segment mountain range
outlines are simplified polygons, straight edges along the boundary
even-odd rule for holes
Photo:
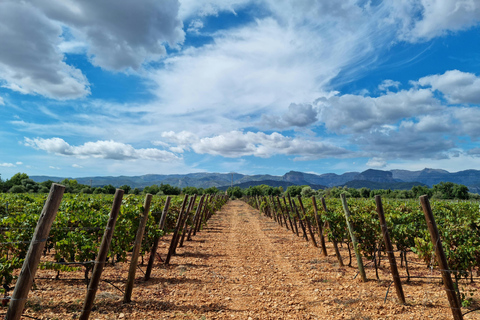
[[[316,174],[293,171],[288,172],[282,176],[266,175],[247,175],[236,173],[198,173],[163,175],[151,174],[139,176],[120,176],[116,177],[110,176],[74,178],[79,183],[96,187],[110,184],[116,187],[127,185],[133,188],[142,188],[152,185],[168,184],[182,188],[188,186],[200,188],[217,187],[223,190],[231,186],[239,186],[243,188],[263,184],[285,188],[291,185],[308,185],[315,189],[322,189],[337,186],[344,186],[357,188],[366,187],[372,189],[410,189],[415,185],[425,185],[430,187],[441,182],[451,182],[468,186],[470,192],[480,193],[480,170],[466,170],[452,173],[445,170],[425,168],[419,171],[397,170],[384,171],[371,169],[361,172],[349,172],[338,175],[334,173]],[[65,177],[39,176],[29,177],[38,183],[48,180],[59,182]]]

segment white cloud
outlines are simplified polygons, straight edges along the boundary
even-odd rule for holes
[[[49,166],[50,169],[61,170],[61,168],[59,167],[53,166]]]
[[[183,20],[193,16],[200,16],[218,15],[219,12],[224,11],[235,12],[235,8],[241,7],[253,1],[251,0],[180,0],[181,5],[180,8],[180,16]]]
[[[16,161],[16,165],[23,165],[23,162],[18,161],[17,163]]]
[[[0,167],[15,167],[15,165],[11,163],[0,163]]]
[[[232,131],[210,137],[198,138],[194,141],[189,139],[189,147],[195,152],[199,154],[204,154],[217,155],[225,157],[232,158],[247,156],[252,156],[266,158],[276,155],[293,155],[298,156],[297,160],[317,159],[335,156],[342,157],[347,156],[350,152],[344,149],[328,143],[298,138],[286,137],[279,133],[266,134],[262,132],[250,132]]]
[[[60,138],[53,138],[49,139],[35,138],[36,139],[25,138],[25,145],[41,150],[61,155],[77,157],[78,158],[87,158],[91,157],[95,158],[119,160],[128,160],[143,159],[161,161],[171,161],[180,159],[176,155],[170,152],[153,148],[140,149],[136,149],[130,145],[111,140],[107,141],[88,142],[79,146],[72,146]]]
[[[458,70],[450,70],[441,75],[432,75],[420,78],[417,83],[423,86],[431,86],[432,89],[442,92],[449,103],[454,104],[471,103],[476,104],[480,104],[480,78],[472,73],[462,72]]]
[[[314,123],[318,120],[317,115],[317,110],[314,109],[311,104],[299,104],[291,103],[288,108],[288,111],[281,116],[281,117],[273,115],[262,115],[262,123],[268,127],[273,128],[278,128],[282,129],[292,127],[305,127],[310,125]]]
[[[4,100],[0,95],[0,106],[4,106],[5,104]]]
[[[171,47],[175,47],[184,41],[183,23],[178,17],[179,4],[178,0],[166,0],[159,2],[155,0],[141,0],[134,3],[128,0],[105,0],[100,2],[93,0],[72,1],[48,0],[40,0],[35,2],[36,6],[46,14],[49,18],[60,22],[69,28],[76,41],[83,41],[87,46],[88,53],[93,64],[109,70],[124,70],[129,68],[138,69],[146,61],[157,60],[166,53],[165,46],[166,42]]]
[[[442,36],[451,32],[455,32],[467,29],[478,24],[480,20],[480,0],[475,0],[401,0],[397,1],[391,1],[386,4],[389,8],[390,14],[390,23],[399,23],[399,29],[398,33],[400,39],[414,42],[421,41],[426,41],[439,36]]]
[[[388,79],[386,80],[385,80],[378,86],[379,90],[384,91],[388,91],[390,87],[391,88],[393,87],[398,90],[398,89],[401,84],[400,82]]]
[[[66,64],[63,55],[58,48],[61,40],[62,29],[60,25],[50,20],[41,12],[28,2],[7,1],[0,2],[0,54],[0,84],[4,87],[25,94],[37,94],[56,99],[72,99],[87,96],[90,92],[88,81],[80,70]]]
[[[204,25],[202,21],[198,19],[194,19],[196,20],[192,20],[188,27],[187,32],[191,33],[195,33],[198,34],[200,30],[201,29],[205,26]]]
[[[365,164],[369,167],[376,168],[385,168],[387,164],[387,163],[384,159],[376,157],[369,159],[367,163]]]
[[[325,125],[328,130],[338,133],[355,133],[366,132],[375,127],[387,124],[394,124],[403,119],[438,110],[442,107],[435,98],[431,90],[425,89],[411,89],[409,90],[402,90],[395,93],[389,92],[378,97],[372,97],[346,94],[329,98],[320,99],[316,102],[320,110],[320,119]]]
[[[77,164],[73,164],[72,167],[75,168],[83,168],[83,166]]]

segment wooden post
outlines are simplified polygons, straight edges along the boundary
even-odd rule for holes
[[[141,249],[144,232],[150,209],[151,202],[152,198],[152,194],[147,194],[145,198],[144,205],[144,211],[139,224],[137,231],[134,245],[131,258],[129,270],[128,277],[125,289],[124,298],[123,303],[127,303],[131,302],[131,299],[135,277],[138,260],[139,254]]]
[[[184,240],[187,233],[188,223],[189,215],[191,210],[193,210],[197,196],[198,195],[194,195],[191,199],[191,204],[188,209],[187,212],[185,219],[184,225],[180,241],[179,246],[179,247],[183,247]]]
[[[202,195],[200,198],[199,203],[196,210],[194,217],[192,226],[191,226],[188,234],[187,241],[191,241],[192,232],[195,230],[198,222],[198,220],[201,214],[202,208],[203,203],[205,195]]]
[[[331,227],[329,222],[327,220],[327,226],[330,230],[332,234],[332,242],[334,246],[334,250],[338,261],[340,266],[343,267],[344,265],[343,260],[340,253],[338,246],[338,244],[335,238],[335,233]],[[325,200],[322,196],[321,200],[324,212],[327,213],[328,211]]]
[[[270,195],[269,199],[272,204],[273,211],[276,218],[277,223],[279,223],[282,228],[283,226],[283,224],[281,212],[277,209],[277,206],[275,201],[273,195]]]
[[[453,316],[455,320],[462,320],[463,318],[461,310],[461,306],[458,300],[451,276],[449,272],[449,269],[446,257],[444,253],[442,243],[439,234],[438,230],[428,198],[425,194],[419,198],[422,206],[427,224],[431,236],[432,244],[433,242],[437,262],[441,270],[444,285],[448,300],[449,301]]]
[[[291,228],[290,230],[293,232],[294,232],[293,225],[290,216],[288,212],[288,209],[286,209],[286,212],[284,211],[279,199],[278,195],[277,198],[276,197],[279,206],[285,219],[285,224],[288,230],[287,218]]]
[[[78,320],[87,320],[91,312],[95,297],[108,253],[116,222],[120,209],[124,192],[122,189],[117,189],[114,198],[112,207],[102,240],[99,251],[97,255],[94,268],[87,291],[86,297],[84,303],[82,312]]]
[[[289,201],[289,205],[287,204],[285,195],[284,197],[283,195],[283,199],[288,213],[288,207],[290,204],[290,212],[292,213],[292,217],[291,218],[293,222],[294,228],[294,230],[297,236],[299,236],[298,228],[296,220],[295,211],[294,213],[293,207]]]
[[[42,253],[52,225],[55,218],[65,190],[65,186],[53,183],[51,187],[50,192],[44,206],[38,221],[31,241],[19,276],[13,292],[5,319],[10,320],[17,320],[21,318],[25,305],[27,297],[32,285]]]
[[[161,218],[159,224],[159,229],[164,231],[166,218],[168,214],[169,205],[170,207],[171,197],[169,196],[167,196],[163,211],[162,209],[162,213]]]
[[[146,281],[150,279],[153,266],[156,254],[158,247],[159,237],[156,237],[153,242],[145,274],[144,281]],[[167,215],[171,199],[171,197],[167,196],[165,204],[163,209],[162,214],[159,225],[159,229],[163,231],[164,231],[164,227],[166,216]]]
[[[196,235],[197,231],[198,233],[200,229],[203,221],[204,221],[206,213],[207,207],[207,205],[209,201],[209,195],[205,195],[205,198],[203,203],[203,207],[201,211],[200,216],[195,229],[193,235]]]
[[[377,213],[378,213],[386,250],[390,265],[392,275],[397,295],[398,298],[401,303],[404,304],[406,303],[404,294],[400,278],[398,271],[394,254],[386,222],[382,203],[380,195],[376,195],[375,198],[377,209]]]
[[[362,258],[357,246],[358,246],[358,244],[356,238],[354,234],[353,226],[350,223],[350,218],[351,214],[350,213],[345,195],[346,194],[341,194],[341,199],[345,215],[347,225],[351,238],[354,249],[355,254],[356,256],[358,268],[363,282],[367,281],[366,275],[364,269]]]
[[[308,243],[308,238],[307,234],[306,229],[302,221],[302,218],[294,200],[295,199],[291,199],[291,202],[298,218],[299,223],[302,229],[303,235],[303,236]],[[289,200],[290,202],[290,197]]]
[[[318,213],[317,205],[315,196],[312,196],[312,201],[315,217],[316,222],[319,234],[320,241],[322,250],[324,256],[327,256],[327,252],[326,247],[321,220]]]
[[[312,230],[310,222],[307,216],[306,215],[306,211],[303,205],[303,203],[300,195],[297,196],[299,203],[299,204],[302,210],[304,219],[311,238],[312,242],[315,247],[318,247],[318,245],[315,239],[314,234]]]
[[[181,238],[183,233],[184,225],[185,224],[195,199],[193,198],[195,197],[190,197],[188,204],[185,211],[184,212],[180,226],[177,236],[175,240],[175,243],[173,251],[173,255],[176,255],[176,249],[178,248],[179,242]]]
[[[170,259],[174,252],[174,248],[179,228],[182,221],[183,212],[184,212],[186,204],[188,200],[189,195],[185,195],[182,205],[181,209],[178,216],[176,225],[172,236],[172,240],[171,240],[168,253],[164,263],[165,265],[169,265]]]

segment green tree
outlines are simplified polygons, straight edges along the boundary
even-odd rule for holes
[[[211,187],[210,187],[204,190],[205,195],[206,194],[210,194],[213,195],[219,193],[220,191],[217,187],[213,186]]]
[[[51,187],[51,185],[55,182],[51,180],[48,180],[44,181],[38,184],[42,187],[46,187],[49,191]]]
[[[38,191],[39,187],[39,186],[36,182],[31,179],[24,179],[21,181],[21,185],[25,188],[26,192],[34,193]]]
[[[116,190],[116,189],[113,185],[109,184],[104,186],[102,187],[104,188],[102,188],[104,192],[102,193],[109,194],[115,194]]]
[[[301,192],[301,196],[304,197],[311,197],[316,194],[315,190],[313,190],[310,186],[306,186],[302,188]]]
[[[233,187],[229,187],[227,190],[227,195],[232,198],[241,198],[243,196],[243,192],[241,188],[237,186]]]
[[[193,195],[197,194],[197,195],[201,194],[196,187],[191,186],[187,186],[182,189],[182,193],[184,194]]]
[[[302,188],[306,186],[303,186],[293,185],[288,187],[287,188],[286,193],[290,194],[291,197],[298,197],[296,196],[301,195]]]
[[[21,185],[16,185],[12,186],[9,190],[10,193],[25,193],[26,191],[26,189]]]
[[[160,188],[159,186],[159,191],[161,191],[166,195],[177,195],[181,194],[181,190],[179,187],[175,187],[168,184],[161,184]]]
[[[361,189],[360,187],[359,193],[360,191],[360,196],[363,198],[369,198],[370,196],[370,192],[371,190],[369,188],[363,187]]]
[[[455,199],[458,199],[465,200],[469,199],[469,188],[464,185],[455,184],[453,188],[453,194]]]
[[[258,186],[251,186],[244,191],[245,195],[251,196],[255,196],[264,195],[263,190]]]
[[[119,188],[125,191],[124,192],[125,194],[129,194],[132,188],[128,185],[123,185]]]

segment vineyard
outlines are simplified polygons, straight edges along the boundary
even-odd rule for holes
[[[70,318],[88,319],[91,312],[93,318],[106,319],[159,317],[185,319],[216,319],[235,318],[274,319],[291,317],[315,319],[326,312],[334,318],[341,313],[344,319],[376,319],[385,317],[369,307],[355,311],[354,306],[361,306],[364,299],[357,296],[344,301],[339,298],[317,300],[326,284],[325,290],[356,286],[375,292],[382,291],[385,298],[375,298],[374,305],[381,309],[389,307],[393,315],[403,313],[408,320],[422,307],[426,313],[443,309],[436,319],[475,319],[479,316],[480,293],[478,289],[480,258],[480,216],[478,203],[451,201],[428,202],[391,200],[339,199],[260,196],[243,198],[253,210],[232,201],[222,210],[227,201],[224,196],[166,196],[64,194],[46,237],[38,238],[38,224],[49,202],[45,194],[0,194],[0,277],[3,309],[6,319],[19,319],[24,308],[23,316],[36,319],[50,319],[54,317],[44,315],[46,310]],[[39,242],[42,247],[32,290],[22,297],[18,288],[30,251]],[[57,295],[60,302],[50,297],[45,305],[35,302],[44,296],[42,288],[66,290],[65,283],[76,288],[75,301]],[[425,214],[427,208],[431,209],[441,240],[432,241],[431,226]],[[12,306],[19,301],[23,302],[18,318],[13,317]],[[286,265],[279,253],[294,258],[293,266]],[[276,282],[276,271],[267,277],[265,273],[280,269],[283,280]],[[118,216],[112,224],[112,214],[118,203]],[[413,286],[423,297],[412,297]],[[326,276],[332,272],[337,275],[333,280]],[[444,297],[432,302],[429,296]],[[294,283],[279,291],[288,281]],[[149,303],[141,304],[146,295]],[[342,310],[329,306],[339,304]],[[100,297],[94,298],[99,287]],[[251,310],[245,310],[245,302]]]
[[[407,275],[405,281],[409,282],[414,278],[425,278],[425,276],[412,276],[409,271],[408,256],[413,254],[424,263],[425,269],[439,271],[445,286],[454,319],[462,319],[462,306],[464,314],[477,310],[478,300],[474,298],[476,290],[461,290],[461,280],[473,283],[480,270],[480,215],[478,203],[453,201],[435,201],[431,207],[426,197],[421,198],[421,202],[426,201],[429,213],[435,212],[432,222],[438,226],[441,239],[437,237],[435,241],[427,222],[425,205],[417,201],[388,201],[384,206],[377,195],[377,203],[371,200],[351,199],[322,199],[321,215],[315,197],[292,199],[287,193],[287,197],[251,197],[247,199],[248,203],[307,241],[311,240],[314,247],[319,247],[314,237],[320,238],[322,252],[326,257],[325,237],[332,242],[340,267],[344,263],[337,246],[345,245],[348,250],[348,265],[352,267],[352,251],[355,252],[359,275],[366,282],[363,258],[374,265],[376,279],[380,281],[378,269],[382,261],[382,257],[388,257],[392,268],[393,282],[399,277],[394,256],[396,252]],[[406,304],[400,280],[396,292],[401,303]],[[384,219],[383,233],[381,226],[380,219]],[[455,281],[448,285],[452,275]],[[387,243],[385,233],[389,234]],[[379,210],[383,217],[379,218]],[[442,252],[437,251],[442,247]]]
[[[145,277],[147,281],[149,277],[160,237],[172,233],[173,237],[165,263],[166,265],[179,247],[197,233],[215,211],[219,210],[227,200],[222,196],[153,197],[148,194],[144,201],[143,196],[129,195],[123,198],[123,191],[117,190],[116,196],[100,195],[65,194],[62,199],[63,187],[56,185],[61,190],[60,203],[47,237],[40,240],[35,240],[39,233],[41,217],[53,192],[53,187],[48,200],[47,195],[11,194],[0,194],[0,226],[0,282],[3,286],[0,290],[3,294],[2,306],[10,305],[5,319],[19,319],[26,297],[17,297],[17,293],[25,289],[19,288],[20,277],[12,297],[8,295],[13,289],[17,271],[25,265],[31,248],[42,242],[42,260],[36,262],[40,270],[55,270],[57,279],[62,278],[61,273],[83,271],[85,285],[89,285],[89,294],[95,275],[95,266],[105,264],[114,265],[127,261],[127,255],[133,251],[136,257],[140,255],[143,265],[144,255],[149,253],[150,258]],[[99,259],[106,235],[113,231],[107,244],[103,261]],[[132,288],[125,295],[125,303],[130,301]],[[137,258],[132,258],[133,272],[134,278]],[[82,317],[88,319],[88,314],[84,306]],[[122,204],[115,211],[115,203]],[[13,305],[19,300],[21,304]]]

